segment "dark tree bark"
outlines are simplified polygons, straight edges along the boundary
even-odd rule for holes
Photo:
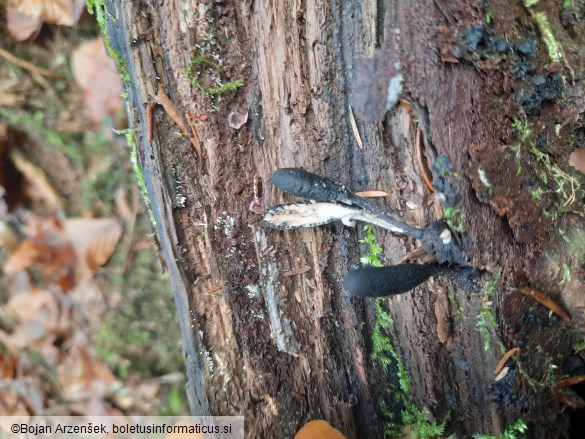
[[[290,199],[270,185],[270,175],[280,167],[298,167],[339,180],[354,190],[383,189],[390,194],[380,206],[398,212],[407,223],[424,229],[449,207],[463,213],[461,244],[483,287],[500,272],[494,295],[487,303],[485,289],[469,294],[441,278],[386,301],[395,321],[391,335],[410,375],[414,401],[440,421],[450,412],[447,430],[462,435],[502,431],[506,424],[522,417],[533,422],[534,436],[555,437],[569,424],[546,379],[547,363],[561,367],[569,359],[583,319],[583,217],[572,213],[545,218],[563,197],[537,176],[543,165],[526,148],[519,158],[510,149],[520,134],[512,130],[512,121],[517,117],[549,139],[542,150],[568,175],[581,180],[567,164],[568,155],[582,139],[583,90],[579,77],[570,73],[583,71],[582,36],[579,22],[558,15],[558,5],[544,1],[534,10],[509,2],[418,1],[214,2],[108,1],[105,14],[110,41],[128,69],[130,80],[126,85],[130,123],[135,132],[163,259],[172,277],[185,345],[189,396],[193,415],[246,415],[247,438],[291,437],[308,420],[324,417],[348,437],[378,438],[384,426],[379,401],[388,398],[386,381],[396,379],[381,373],[371,359],[371,333],[375,317],[373,301],[347,297],[342,286],[343,276],[359,262],[361,231],[337,226],[281,232],[268,229],[249,207],[254,198],[254,180],[262,181],[264,202],[269,206]],[[503,385],[495,385],[493,370],[501,355],[497,340],[487,352],[476,322],[482,309],[491,309],[498,323],[493,336],[506,348],[522,348]],[[198,53],[216,64],[223,83],[243,79],[244,87],[210,96],[189,81],[201,64],[185,71]],[[451,168],[434,171],[435,183],[446,196],[443,203],[424,186],[415,152],[417,128],[425,139],[427,158],[443,156]],[[518,286],[539,288],[567,306],[577,323],[558,322],[527,297],[510,289]],[[188,114],[208,116],[204,121],[194,117],[201,154],[175,124],[169,104],[155,106],[152,127],[148,125],[148,106],[160,101],[160,90],[167,94],[184,124]],[[557,39],[563,44],[565,58],[552,67],[533,13],[546,12]],[[376,230],[387,263],[395,263],[418,245],[411,240]],[[385,115],[383,98],[397,63],[401,66],[404,102]],[[538,75],[552,77],[556,70],[564,76],[564,93],[544,99],[530,78]],[[365,147],[360,149],[352,131],[348,110],[352,97],[361,116],[356,123]],[[531,115],[520,95],[535,92],[542,101],[538,114]],[[248,111],[248,122],[236,131],[227,124],[230,112]],[[532,37],[539,42],[534,53],[524,56],[511,46]],[[356,73],[358,56],[375,57],[376,62]],[[539,184],[552,192],[539,200],[530,195]],[[582,210],[583,193],[578,191],[569,211]],[[210,88],[208,69],[197,77],[203,87]],[[524,65],[532,66],[530,74],[514,75]],[[497,49],[497,39],[508,40],[506,51]],[[311,270],[295,275],[287,272],[306,266]],[[583,2],[576,1],[575,13],[583,13]],[[362,75],[351,89],[354,73]]]

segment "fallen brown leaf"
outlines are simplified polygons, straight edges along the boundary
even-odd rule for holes
[[[20,240],[15,230],[6,222],[0,220],[0,246],[10,255],[18,248]]]
[[[9,5],[22,14],[45,21],[50,24],[73,26],[76,23],[84,7],[84,2],[80,0],[10,0]]]
[[[112,385],[116,379],[108,368],[94,353],[90,351],[87,345],[87,341],[79,337],[72,344],[68,351],[68,355],[64,359],[57,367],[57,374],[59,382],[62,386],[65,397],[72,400],[84,401],[86,407],[96,406],[95,404],[103,401],[105,395],[109,393]],[[105,407],[97,407],[98,412],[90,414],[99,416]]]
[[[97,219],[76,218],[63,221],[57,219],[47,220],[37,219],[31,227],[30,237],[22,241],[17,249],[11,256],[4,267],[5,274],[12,274],[28,268],[33,264],[37,263],[41,271],[48,281],[59,284],[65,292],[72,289],[80,280],[90,278],[100,266],[104,264],[111,255],[116,247],[122,233],[122,228],[116,219]]]
[[[57,211],[63,209],[63,203],[59,195],[50,182],[43,170],[28,160],[22,153],[15,149],[10,150],[10,158],[16,168],[20,171],[35,190],[32,195],[33,199],[40,199],[45,202],[51,211]]]
[[[32,231],[29,238],[22,241],[17,249],[6,262],[4,269],[5,274],[12,274],[28,268],[34,263],[38,264],[43,275],[51,282],[61,285],[65,292],[74,287],[75,281],[77,259],[73,247],[64,232],[62,223],[59,219],[43,220],[36,219],[31,225]]]
[[[448,299],[447,295],[443,292],[438,296],[434,306],[435,315],[437,319],[437,325],[436,330],[439,341],[443,344],[447,342],[451,334],[451,321],[450,317]]]
[[[22,13],[11,7],[6,7],[6,23],[7,29],[11,36],[17,41],[23,41],[35,38],[42,27],[43,21],[38,17],[32,17]]]
[[[88,115],[93,122],[100,123],[105,115],[112,117],[122,110],[122,91],[121,82],[116,72],[115,62],[106,54],[102,36],[85,42],[75,49],[72,55],[72,68],[75,80],[83,90]]]
[[[66,220],[64,225],[66,236],[70,240],[79,260],[78,268],[79,276],[88,278],[92,276],[98,268],[106,262],[114,251],[120,239],[122,232],[122,227],[116,219],[110,218],[93,219],[87,218],[74,218]]]

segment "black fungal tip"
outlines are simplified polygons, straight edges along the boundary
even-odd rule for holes
[[[281,168],[272,174],[272,184],[287,193],[307,199],[319,201],[336,201],[347,202],[350,198],[351,194],[342,184],[324,177],[319,176],[298,168]]]
[[[518,54],[521,55],[526,56],[531,54],[536,49],[537,45],[537,41],[534,39],[526,39],[519,42],[515,45],[515,49]]]
[[[424,265],[416,264],[405,264],[401,265],[380,267],[368,267],[349,272],[344,281],[344,286],[352,295],[377,297],[398,294],[406,292],[426,281],[431,276],[440,272],[443,269],[437,265],[428,264]]]

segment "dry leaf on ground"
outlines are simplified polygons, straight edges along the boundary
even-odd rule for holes
[[[81,277],[91,277],[99,267],[103,265],[109,258],[114,251],[120,239],[122,232],[122,227],[116,219],[110,218],[91,219],[85,218],[73,218],[65,221],[65,231],[72,244],[79,259],[78,272]]]
[[[0,247],[2,248],[10,255],[18,248],[20,240],[16,232],[7,222],[0,220]]]
[[[75,49],[72,56],[72,68],[75,80],[83,90],[88,116],[95,122],[101,122],[105,115],[113,116],[122,110],[122,92],[121,81],[117,74],[114,61],[107,56],[101,36],[96,39],[85,42]]]
[[[59,219],[51,220],[36,220],[31,223],[32,232],[29,237],[21,242],[17,250],[13,253],[4,266],[4,272],[9,275],[28,268],[34,263],[38,263],[41,271],[48,281],[58,284],[66,291],[70,290],[75,285],[75,272],[77,264],[77,258],[73,246],[65,234],[63,225]]]
[[[88,349],[86,340],[81,337],[77,337],[68,351],[68,355],[61,364],[57,365],[57,373],[59,382],[63,389],[64,396],[70,400],[84,403],[83,405],[87,408],[91,407],[95,410],[97,404],[103,403],[104,398],[112,389],[112,385],[116,380],[112,373],[104,363]],[[86,414],[98,415],[107,414],[107,407],[103,406],[98,408],[100,413],[95,412],[93,413],[84,410]]]
[[[36,220],[32,222],[29,238],[23,240],[4,266],[4,272],[9,275],[28,268],[34,263],[37,263],[41,271],[48,281],[60,285],[63,291],[69,291],[82,279],[86,279],[92,276],[97,268],[104,264],[114,251],[122,233],[122,228],[116,219],[101,219],[73,218],[63,222],[57,219],[47,220]]]
[[[50,24],[73,26],[77,22],[86,3],[81,0],[12,0],[8,3],[15,10],[20,13],[34,18],[43,20]]]
[[[6,23],[7,29],[11,36],[17,41],[24,41],[36,37],[42,26],[43,22],[39,17],[33,17],[22,13],[11,7],[6,7]]]
[[[3,390],[0,400],[0,422],[3,428],[9,429],[7,425],[3,424],[3,416],[22,416],[24,421],[27,422],[27,417],[33,413],[42,413],[43,402],[43,395],[37,383],[30,379],[17,379],[19,380],[1,382]]]
[[[10,153],[10,158],[14,165],[25,177],[31,186],[30,195],[33,200],[37,200],[45,203],[52,212],[63,209],[63,203],[59,195],[50,182],[47,176],[41,168],[37,166],[27,159],[23,153],[13,149]]]
[[[6,305],[6,310],[14,316],[18,321],[17,327],[9,334],[0,331],[0,342],[10,350],[15,351],[23,349],[31,349],[41,354],[47,365],[56,366],[60,349],[55,344],[56,339],[67,334],[70,329],[70,319],[61,319],[61,313],[55,296],[48,291],[34,289],[28,292],[20,292],[13,296]]]

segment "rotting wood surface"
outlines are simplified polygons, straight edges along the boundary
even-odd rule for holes
[[[468,178],[453,179],[453,194],[467,218],[465,247],[474,267],[492,270],[504,266],[501,285],[532,276],[531,282],[539,281],[532,264],[539,261],[538,241],[516,243],[505,221],[486,203],[479,202],[469,182],[485,157],[481,148],[468,150],[472,145],[499,144],[513,106],[501,85],[503,79],[469,64],[453,65],[440,61],[440,31],[453,18],[463,30],[481,11],[480,5],[464,6],[463,2],[399,1],[310,2],[290,1],[220,3],[177,0],[167,3],[142,1],[109,3],[106,16],[112,44],[121,54],[129,70],[129,117],[139,145],[140,159],[156,221],[161,250],[172,278],[185,343],[189,398],[193,414],[246,415],[246,437],[257,438],[291,437],[308,419],[325,418],[351,438],[380,438],[383,425],[379,401],[385,397],[386,378],[375,369],[370,358],[373,302],[348,298],[341,287],[344,274],[359,261],[358,232],[338,226],[311,230],[278,232],[267,229],[249,207],[254,198],[253,177],[260,176],[267,206],[289,200],[270,185],[270,173],[281,167],[299,167],[340,180],[354,190],[379,189],[389,192],[384,208],[401,212],[408,223],[423,228],[442,212],[436,200],[425,189],[415,161],[413,117],[423,124],[437,151],[447,156],[457,174]],[[437,420],[451,412],[448,431],[469,435],[475,432],[498,432],[516,415],[488,394],[499,355],[494,349],[484,353],[482,336],[475,328],[482,295],[455,291],[455,304],[445,307],[445,296],[453,286],[433,280],[424,287],[387,300],[395,322],[393,338],[411,376],[413,396],[419,408],[428,408]],[[357,123],[366,148],[361,150],[354,139],[348,115],[351,82],[357,55],[372,56],[378,46],[390,57],[400,51],[405,88],[413,113],[401,105],[381,124]],[[198,48],[214,54],[226,81],[243,78],[246,87],[211,99],[190,83],[185,71]],[[153,142],[148,142],[147,109],[162,87],[180,114],[205,115],[207,120],[193,118],[204,157],[198,157],[188,137],[177,135],[178,129],[160,105],[155,108]],[[397,263],[414,243],[377,230],[388,263]],[[249,112],[249,122],[237,131],[228,126],[228,113],[243,109]],[[311,270],[291,276],[285,274],[305,265]],[[505,342],[514,342],[514,336],[503,334]],[[496,296],[495,308],[507,298]],[[477,162],[469,166],[470,153]]]

